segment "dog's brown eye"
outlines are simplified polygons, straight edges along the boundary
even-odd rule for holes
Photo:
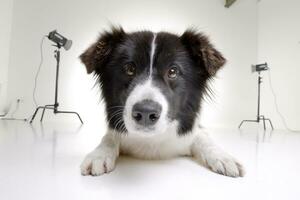
[[[179,71],[177,67],[175,66],[174,66],[170,68],[168,72],[168,78],[173,79],[177,78],[177,77],[179,73]]]
[[[124,65],[124,69],[126,73],[128,76],[132,76],[135,75],[135,70],[136,70],[134,65],[130,63]]]

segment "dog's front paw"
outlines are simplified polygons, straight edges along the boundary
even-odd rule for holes
[[[218,152],[211,152],[210,155],[205,158],[205,162],[208,168],[217,173],[228,176],[233,177],[243,177],[245,173],[245,171],[242,165],[234,158],[228,154],[224,152],[220,151],[216,151]]]
[[[95,150],[86,156],[86,157],[82,163],[80,169],[81,167],[81,174],[84,175],[90,175],[97,176],[101,175],[105,173],[108,173],[114,170],[115,166],[116,157],[113,153],[97,150]]]

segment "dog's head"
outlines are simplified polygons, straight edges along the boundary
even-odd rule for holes
[[[120,132],[149,135],[166,132],[169,127],[176,127],[178,134],[182,134],[186,133],[192,129],[197,115],[200,109],[200,105],[202,97],[207,91],[207,80],[214,76],[219,69],[224,65],[225,60],[221,54],[212,46],[207,37],[202,34],[192,30],[187,30],[180,36],[164,32],[155,33],[146,31],[127,33],[121,28],[112,28],[111,30],[101,34],[98,40],[87,49],[80,57],[82,61],[85,65],[88,73],[93,73],[98,77],[102,90],[103,97],[106,103],[107,118],[110,128],[114,129]]]

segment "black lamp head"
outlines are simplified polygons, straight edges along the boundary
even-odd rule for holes
[[[268,70],[269,68],[267,63],[263,63],[261,64],[252,65],[251,67],[251,71],[254,72],[259,72]]]
[[[72,44],[72,40],[70,40],[66,38],[60,34],[55,30],[53,31],[51,31],[48,35],[48,39],[52,41],[57,44],[58,47],[62,47],[66,50],[69,50],[71,48]]]

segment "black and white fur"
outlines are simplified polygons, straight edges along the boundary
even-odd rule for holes
[[[87,155],[81,166],[81,174],[86,175],[101,175],[112,171],[115,167],[116,160],[121,153],[145,159],[163,159],[178,156],[190,156],[213,171],[225,175],[233,177],[244,176],[243,166],[231,156],[216,146],[205,132],[197,125],[197,120],[200,113],[201,100],[209,91],[207,83],[225,63],[223,56],[215,49],[206,36],[192,29],[186,31],[180,36],[165,32],[154,33],[149,31],[127,33],[121,28],[114,28],[101,34],[98,40],[87,49],[80,57],[86,68],[88,73],[94,73],[101,86],[103,98],[106,104],[106,109],[108,129],[99,146],[93,151]],[[142,110],[136,111],[136,105],[140,106]]]

